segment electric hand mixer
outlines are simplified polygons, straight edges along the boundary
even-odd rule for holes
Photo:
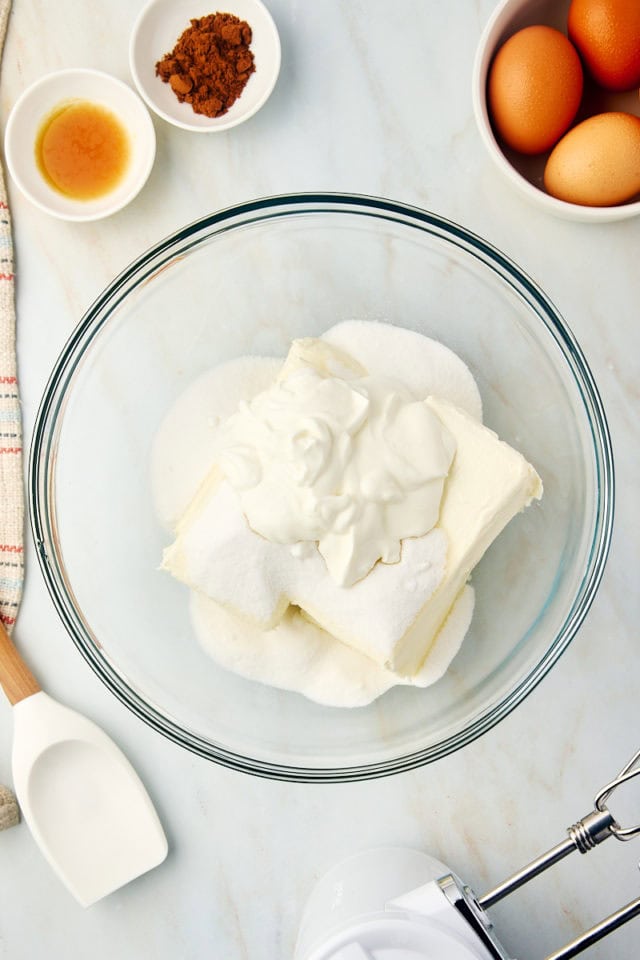
[[[486,910],[575,850],[586,853],[611,836],[624,841],[640,834],[640,824],[622,827],[607,808],[608,799],[620,786],[640,774],[640,754],[639,750],[615,779],[600,790],[595,799],[593,811],[568,828],[566,839],[490,891],[479,897],[442,863],[418,851],[394,848],[373,849],[356,855],[337,865],[319,881],[306,906],[296,947],[295,960],[510,960],[510,956],[499,941]],[[638,897],[544,960],[569,960],[577,955],[640,913],[640,901]]]

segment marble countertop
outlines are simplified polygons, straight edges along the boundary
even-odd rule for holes
[[[157,161],[145,189],[127,209],[101,223],[73,224],[49,219],[9,186],[16,247],[20,374],[26,434],[29,438],[45,381],[67,336],[99,292],[130,260],[171,231],[219,207],[270,194],[323,190],[368,193],[418,205],[465,225],[503,250],[543,287],[575,333],[595,374],[611,427],[617,471],[616,522],[610,558],[598,596],[576,639],[549,675],[514,713],[465,749],[422,769],[376,781],[341,785],[298,785],[251,778],[193,756],[149,729],[112,696],[80,657],[52,607],[30,542],[25,597],[15,635],[46,690],[93,718],[121,745],[149,787],[169,836],[170,854],[165,864],[85,911],[76,904],[47,866],[24,824],[0,834],[0,959],[5,960],[106,960],[235,958],[291,958],[299,919],[314,880],[338,859],[372,845],[395,844],[425,850],[448,864],[482,892],[563,838],[566,826],[590,811],[593,795],[638,748],[640,670],[637,648],[640,418],[638,414],[640,273],[637,263],[640,220],[595,227],[549,218],[515,193],[486,158],[471,112],[470,80],[475,47],[494,0],[406,0],[392,7],[377,0],[267,0],[282,40],[282,70],[275,91],[263,109],[246,124],[216,136],[191,135],[156,119]],[[518,960],[541,958],[640,893],[639,846],[611,841],[587,857],[572,856],[491,911],[502,940]],[[3,59],[0,110],[2,122],[23,88],[47,72],[76,65],[103,69],[129,82],[128,37],[142,0],[84,4],[71,0],[16,0]],[[635,921],[584,955],[592,959],[637,960],[640,922]],[[11,712],[0,700],[0,782],[10,783]]]

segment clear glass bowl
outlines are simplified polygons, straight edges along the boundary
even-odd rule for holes
[[[606,420],[593,379],[575,339],[544,293],[510,260],[479,237],[432,214],[381,199],[340,195],[299,195],[254,201],[203,218],[153,247],[114,280],[83,318],[58,360],[42,400],[33,441],[30,472],[32,523],[43,573],[63,622],[83,655],[108,687],[136,714],[172,740],[205,757],[254,774],[292,780],[333,781],[374,777],[415,767],[454,751],[493,726],[521,701],[552,666],[578,630],[597,589],[608,553],[613,515],[613,463]],[[396,688],[368,707],[350,710],[321,707],[300,696],[247,681],[220,668],[206,656],[191,633],[185,588],[157,568],[167,538],[155,518],[150,494],[149,453],[157,427],[175,399],[193,379],[221,361],[247,353],[284,356],[293,337],[318,335],[336,322],[353,318],[382,320],[420,331],[449,345],[466,361],[477,379],[484,402],[485,422],[526,455],[544,479],[545,497],[512,521],[475,570],[476,609],[469,635],[445,677],[429,689]]]

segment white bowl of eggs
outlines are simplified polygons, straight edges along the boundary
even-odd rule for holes
[[[473,73],[473,107],[480,134],[489,154],[507,179],[524,195],[551,214],[582,222],[609,222],[640,215],[640,2],[629,0],[501,0],[485,28],[478,46]]]

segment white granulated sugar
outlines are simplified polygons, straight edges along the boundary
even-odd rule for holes
[[[476,382],[465,363],[451,350],[441,343],[410,330],[397,327],[389,323],[353,320],[338,324],[322,335],[322,339],[354,356],[369,373],[399,380],[419,399],[430,395],[447,400],[478,420],[482,420],[482,402]]]
[[[240,402],[249,399],[268,387],[276,377],[282,365],[282,359],[246,356],[226,362],[198,377],[181,395],[163,420],[153,445],[151,461],[152,494],[156,513],[164,528],[173,530],[215,461],[215,435],[218,424],[236,411]]]
[[[296,607],[290,607],[276,626],[266,631],[248,624],[199,592],[191,592],[190,608],[193,626],[199,642],[208,655],[219,665],[244,677],[283,689],[296,691],[324,706],[343,708],[365,706],[397,684],[425,688],[440,679],[458,651],[472,618],[475,592],[468,584],[463,590],[438,634],[422,668],[413,678],[401,678],[352,648],[340,642],[317,625],[307,620]]]

